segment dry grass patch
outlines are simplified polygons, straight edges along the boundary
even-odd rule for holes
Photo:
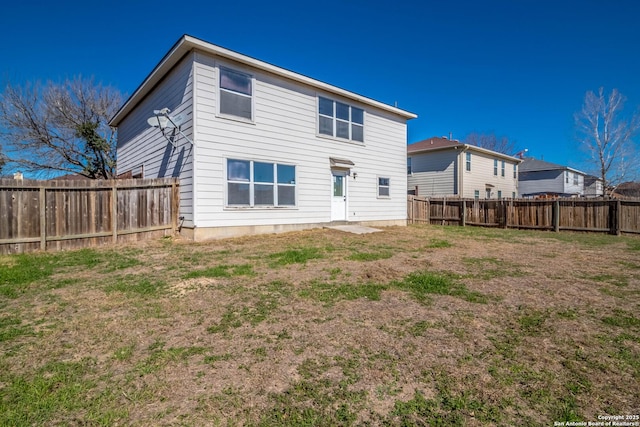
[[[564,233],[559,234],[471,228],[416,226],[387,228],[381,233],[357,236],[327,229],[199,243],[165,239],[122,248],[0,257],[0,425],[398,425],[552,425],[554,421],[597,421],[597,415],[636,413],[640,407],[640,271],[638,238]]]

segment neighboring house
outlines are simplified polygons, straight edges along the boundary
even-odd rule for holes
[[[109,125],[118,127],[118,175],[147,178],[180,177],[180,212],[183,234],[196,240],[256,233],[289,231],[347,222],[378,226],[406,224],[406,122],[417,115],[403,110],[186,35],[176,43],[111,120]],[[167,109],[174,123],[182,125],[177,129],[150,127],[148,123],[165,126]]]
[[[584,197],[602,197],[604,194],[603,185],[603,181],[599,178],[595,176],[591,175],[584,176]]]
[[[525,158],[523,162],[520,166],[519,183],[520,193],[522,197],[580,197],[585,195],[585,180],[587,174],[572,168],[532,158]]]
[[[517,158],[454,140],[443,138],[434,137],[407,146],[407,157],[408,193],[420,196],[452,196],[466,198],[492,199],[509,198],[514,198],[518,196],[518,166],[521,160]]]

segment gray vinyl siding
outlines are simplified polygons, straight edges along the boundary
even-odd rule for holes
[[[521,172],[519,175],[519,186],[520,194],[524,195],[549,192],[548,193],[564,193],[564,171],[560,170],[551,170],[549,171]]]
[[[170,108],[172,117],[181,114],[187,118],[180,129],[193,140],[193,82],[192,65],[193,55],[187,55],[130,114],[125,117],[118,125],[118,159],[117,166],[118,174],[133,170],[142,166],[144,171],[144,178],[180,177],[180,215],[185,217],[184,225],[189,226],[193,223],[193,146],[182,136],[176,139],[176,148],[164,138],[159,129],[148,126],[147,119],[154,115],[153,111],[164,108]]]
[[[446,196],[457,195],[457,184],[458,166],[457,157],[458,151],[434,151],[436,152],[424,153],[415,155],[411,154],[412,164],[412,173],[408,177],[408,189],[413,190],[418,186],[416,196]]]
[[[525,195],[529,194],[546,193],[550,193],[570,195],[584,195],[584,175],[573,171],[569,171],[569,183],[566,182],[566,170],[548,170],[544,171],[534,171],[522,172],[519,177],[519,183],[521,194]],[[574,184],[574,175],[578,176],[578,185]]]
[[[211,227],[316,223],[331,221],[331,181],[330,156],[354,161],[357,178],[348,177],[348,219],[354,221],[396,220],[406,218],[406,120],[372,107],[334,96],[330,93],[318,92],[313,88],[275,76],[263,71],[197,53],[194,68],[196,83],[195,111],[198,128],[195,136],[197,152],[195,166],[197,208],[195,222],[198,227]],[[292,208],[226,208],[226,162],[228,158],[290,164],[296,165],[296,206]],[[365,144],[355,143],[317,136],[317,95],[324,96],[365,110]],[[250,74],[254,77],[253,123],[217,116],[218,101],[217,96],[218,69],[221,66]],[[390,178],[390,199],[377,199],[377,180],[378,176]]]

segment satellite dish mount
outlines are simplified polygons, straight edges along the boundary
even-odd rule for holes
[[[165,107],[165,108],[158,110],[154,110],[154,116],[148,118],[147,122],[150,126],[159,128],[165,139],[175,148],[177,148],[177,141],[181,135],[183,137],[192,144],[194,142],[181,131],[181,126],[185,119],[185,117],[181,114],[174,116],[170,116],[171,109]]]

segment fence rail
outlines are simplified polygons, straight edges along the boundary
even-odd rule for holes
[[[640,200],[569,199],[519,200],[484,200],[452,198],[420,198],[408,195],[408,223],[423,223],[447,225],[469,225],[494,227],[560,231],[564,230],[609,233],[618,235],[622,233],[640,233]]]
[[[143,179],[79,181],[48,181],[0,179],[0,254],[27,252],[38,250],[58,250],[145,239],[174,233],[177,229],[179,201],[178,179]]]

